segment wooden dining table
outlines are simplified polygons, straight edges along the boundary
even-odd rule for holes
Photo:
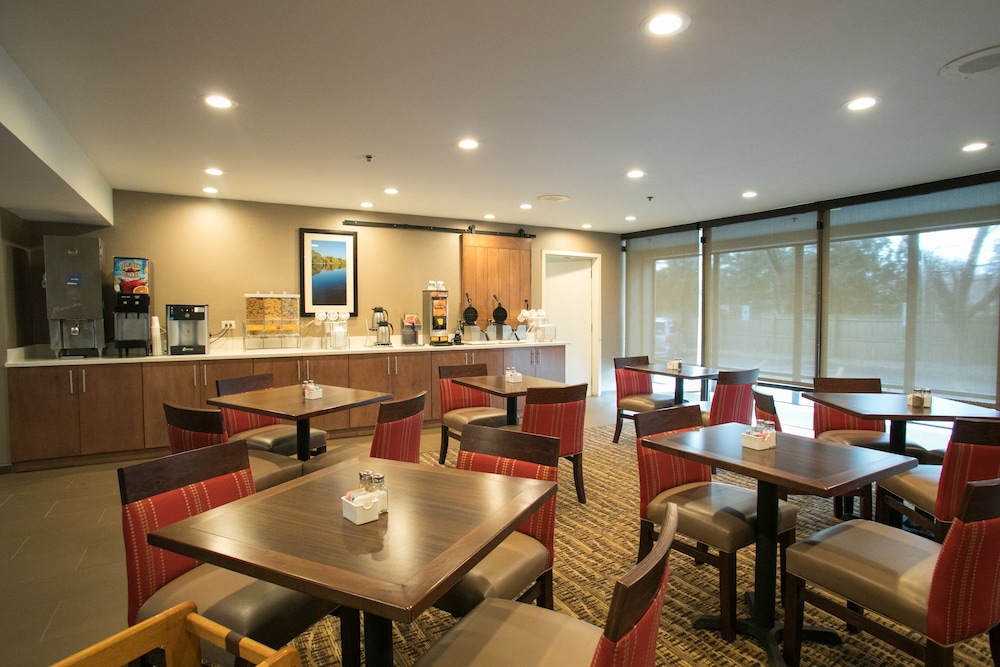
[[[846,413],[861,419],[880,420],[890,420],[889,443],[890,451],[899,454],[905,454],[907,421],[953,421],[960,418],[987,419],[1000,419],[1000,411],[971,404],[939,397],[933,397],[929,408],[915,407],[908,404],[908,395],[899,393],[848,393],[826,392],[803,392],[801,396],[817,403]]]
[[[776,596],[779,486],[793,493],[832,497],[916,466],[916,459],[876,450],[819,442],[811,438],[777,432],[776,448],[760,450],[742,447],[742,434],[748,427],[735,423],[727,423],[695,430],[645,438],[642,444],[655,450],[752,477],[757,480],[757,516],[755,524],[756,555],[751,617],[737,620],[737,631],[755,638],[763,645],[773,665],[784,665],[779,645],[783,625],[776,622]],[[719,629],[718,617],[699,616],[692,620],[695,627]],[[839,637],[828,631],[809,631],[808,636],[814,641],[839,642]]]
[[[667,364],[657,363],[650,364],[626,366],[626,369],[655,375],[660,375],[674,378],[674,405],[681,405],[684,401],[684,379],[701,380],[701,401],[709,401],[709,390],[708,381],[717,379],[719,370],[692,364],[682,363],[680,367],[676,369],[668,368]]]
[[[557,491],[553,482],[362,457],[358,457],[207,511],[152,532],[148,538],[149,544],[363,611],[366,665],[392,665],[392,621],[411,623]],[[373,522],[357,525],[343,516],[341,495],[358,486],[360,470],[383,472],[388,492],[388,511]]]
[[[482,376],[456,377],[452,379],[454,383],[483,391],[489,394],[506,398],[506,420],[508,425],[517,425],[518,409],[518,398],[526,395],[528,388],[553,388],[566,387],[566,383],[530,376],[523,375],[521,380],[517,382],[508,382],[504,376]]]
[[[315,385],[322,389],[322,397],[306,399],[303,394],[302,384],[258,390],[209,398],[206,402],[211,405],[235,409],[295,421],[297,457],[304,462],[310,458],[310,418],[334,412],[358,407],[391,399],[393,395],[381,392],[326,385]]]

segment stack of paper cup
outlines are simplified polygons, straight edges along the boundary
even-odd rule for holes
[[[157,356],[162,355],[162,345],[160,325],[158,316],[153,315],[150,319],[152,355]]]

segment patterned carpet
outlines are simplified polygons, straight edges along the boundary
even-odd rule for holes
[[[573,489],[571,464],[561,461],[560,475],[564,481],[558,493],[554,579],[556,610],[603,627],[614,582],[634,565],[638,542],[638,488],[633,430],[627,421],[619,445],[612,444],[613,426],[588,429],[585,435],[584,465],[588,504],[578,505]],[[717,612],[717,576],[710,566],[695,566],[689,557],[672,553],[670,582],[662,617],[658,646],[658,665],[764,665],[765,653],[755,641],[739,634],[733,644],[722,641],[717,632],[691,629],[691,615]],[[804,644],[803,665],[853,665],[858,666],[915,665],[920,663],[866,635],[841,633],[845,643],[838,647]],[[456,621],[447,614],[431,609],[410,625],[394,623],[395,665],[407,666]],[[340,664],[337,620],[325,619],[295,640],[306,667],[321,667]],[[799,539],[833,523],[830,500],[805,496],[790,497],[799,509],[797,529]],[[956,648],[955,665],[982,666],[993,665],[986,637],[980,637]],[[742,601],[742,593],[752,587],[754,551],[750,547],[739,552],[738,588],[741,598],[739,616],[749,613]],[[840,629],[837,620],[806,606],[806,624]],[[751,487],[755,481],[721,470],[717,479]],[[437,466],[435,453],[426,453],[421,462]],[[455,454],[453,447],[447,465],[453,466]]]

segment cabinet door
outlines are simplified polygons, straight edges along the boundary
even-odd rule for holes
[[[431,363],[431,352],[417,352],[413,353],[391,355],[391,363],[392,393],[394,398],[401,399],[411,397],[426,390],[429,395],[425,398],[424,419],[429,420],[432,407],[430,397],[431,375],[430,371]]]
[[[502,375],[505,367],[504,360],[504,350],[500,349],[495,349],[481,350],[474,347],[470,350],[470,359],[468,363],[485,363],[487,366],[487,375]]]
[[[302,359],[297,357],[290,358],[253,359],[253,374],[271,373],[276,387],[298,384],[304,379],[304,364]]]
[[[38,368],[8,368],[9,431],[12,463],[78,455],[80,451],[79,402],[79,381],[75,368],[63,367],[42,367]]]
[[[143,449],[144,445],[143,414],[141,409],[143,396],[142,369],[139,364],[122,365],[92,365],[79,367],[80,389],[79,397],[80,413],[81,454],[89,454]]]
[[[207,407],[205,399],[217,397],[216,380],[253,375],[253,360],[223,360],[203,362],[199,365],[199,379],[202,384],[202,393],[199,407]]]
[[[362,389],[392,394],[392,377],[390,373],[390,354],[358,354],[349,356],[349,373],[350,387],[357,389]],[[374,404],[350,410],[350,427],[354,428],[374,425],[377,419],[378,405]]]
[[[163,407],[165,401],[185,407],[203,407],[201,363],[189,362],[142,363],[142,393],[144,436],[146,448],[169,446]]]
[[[523,375],[536,376],[534,363],[536,347],[516,346],[511,346],[502,351],[503,355],[503,368],[513,367]]]
[[[538,377],[561,382],[565,382],[565,346],[546,346],[535,348],[534,374]]]
[[[333,355],[320,357],[310,357],[304,360],[304,371],[306,365],[312,379],[318,383],[327,385],[344,387],[349,386],[349,361],[347,355]],[[311,419],[310,425],[330,432],[350,428],[350,410],[343,410]]]

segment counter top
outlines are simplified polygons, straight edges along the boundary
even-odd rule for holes
[[[295,348],[268,348],[244,350],[241,339],[213,343],[208,354],[182,355],[163,355],[121,358],[114,352],[103,357],[55,358],[51,349],[45,346],[33,346],[29,348],[14,348],[7,351],[6,368],[84,365],[152,363],[208,361],[278,357],[324,356],[356,354],[401,354],[434,351],[453,351],[515,348],[519,346],[538,347],[565,346],[565,342],[478,341],[460,345],[402,345],[396,336],[391,346],[365,346],[366,337],[350,337],[350,347],[346,349],[332,349],[309,345]]]

